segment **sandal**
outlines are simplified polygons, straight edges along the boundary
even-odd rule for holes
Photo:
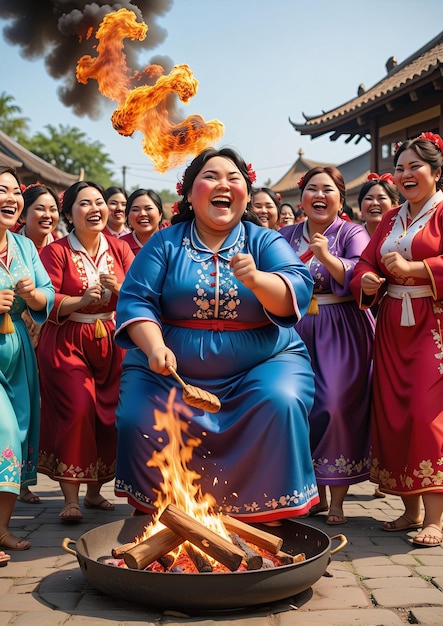
[[[400,517],[395,520],[391,521],[383,522],[382,529],[388,532],[396,532],[408,530],[416,530],[422,527],[422,522],[414,522],[408,517],[404,513]]]
[[[63,522],[69,523],[73,523],[80,522],[83,518],[80,508],[78,503],[67,503],[59,514],[59,519]],[[73,509],[77,513],[72,514]]]
[[[320,513],[328,511],[328,505],[323,505],[320,503],[315,504],[317,505],[312,506],[307,515],[308,517],[312,517],[317,515]]]
[[[22,551],[29,549],[31,547],[31,543],[26,540],[18,538],[7,531],[0,536],[0,548],[5,548],[9,550],[13,550]],[[19,547],[19,544],[25,544],[21,547]]]
[[[92,509],[97,509],[105,511],[111,511],[115,510],[115,506],[113,504],[103,497],[96,503],[93,502],[87,499],[86,495],[83,501],[83,505],[87,508]]]
[[[430,524],[423,528],[421,532],[410,541],[415,545],[422,547],[432,547],[441,546],[443,539],[443,534],[442,530],[438,525],[434,524]],[[429,529],[432,529],[438,531],[438,535],[434,532],[430,532]]]
[[[331,525],[341,525],[347,523],[347,520],[340,509],[330,509],[327,516],[326,520],[326,524]]]
[[[17,499],[21,502],[31,504],[40,504],[41,500],[39,496],[33,493],[29,490],[20,493],[20,494]]]

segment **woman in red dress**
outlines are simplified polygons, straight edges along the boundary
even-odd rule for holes
[[[434,133],[422,133],[419,137],[402,143],[394,158],[394,183],[407,201],[384,215],[354,271],[351,288],[363,309],[380,302],[375,333],[372,420],[372,436],[373,454],[371,480],[379,484],[382,492],[401,496],[406,511],[397,519],[383,524],[383,528],[388,532],[422,528],[412,540],[414,544],[424,547],[440,545],[442,541],[443,485],[443,178],[443,139]],[[423,521],[421,515],[421,504],[425,509]]]
[[[39,471],[60,482],[66,503],[60,515],[61,521],[78,521],[82,519],[79,503],[79,487],[81,483],[87,483],[87,491],[83,503],[85,507],[112,510],[114,506],[100,495],[100,490],[103,483],[113,480],[115,472],[116,447],[115,410],[117,406],[123,350],[114,343],[114,314],[121,285],[134,257],[128,245],[116,238],[102,235],[109,215],[103,189],[95,183],[83,181],[75,183],[64,192],[62,208],[63,212],[72,229],[68,235],[44,248],[40,255],[55,288],[55,304],[47,324],[43,326],[37,352],[41,381],[41,422]]]

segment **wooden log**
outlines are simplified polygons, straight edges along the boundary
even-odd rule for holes
[[[212,572],[213,570],[212,566],[208,558],[194,547],[192,543],[186,542],[184,548],[186,552],[200,573],[207,572]]]
[[[231,571],[237,570],[241,563],[244,557],[243,551],[236,547],[228,540],[207,528],[202,524],[188,515],[173,504],[169,504],[164,510],[158,520],[179,535],[180,535],[205,553],[224,565]]]
[[[157,560],[164,555],[178,547],[184,540],[182,537],[168,528],[164,528],[146,540],[139,543],[135,546],[124,553],[123,558],[127,566],[132,569],[145,569],[148,565]]]
[[[284,540],[272,534],[261,530],[227,515],[222,515],[221,519],[228,532],[232,532],[238,534],[243,539],[252,543],[258,547],[275,554],[281,549]]]
[[[304,561],[306,560],[306,556],[305,553],[300,553],[294,556],[282,551],[278,551],[275,555],[281,562],[284,565],[291,564],[299,562]]]
[[[117,546],[111,550],[112,556],[115,558],[122,558],[124,553],[126,552],[137,545],[137,542],[131,542],[121,545],[122,546]]]
[[[245,559],[246,566],[248,570],[254,570],[261,569],[263,564],[263,557],[259,553],[254,550],[244,541],[240,538],[238,534],[234,533],[230,533],[231,539],[236,546],[243,550],[245,554]]]
[[[158,558],[157,561],[163,566],[165,570],[169,569],[173,564],[175,560],[175,556],[172,553],[168,553]]]

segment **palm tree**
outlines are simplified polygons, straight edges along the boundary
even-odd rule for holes
[[[0,129],[11,138],[17,141],[21,142],[26,133],[29,131],[28,118],[21,116],[22,110],[15,102],[15,98],[4,91],[0,94]]]

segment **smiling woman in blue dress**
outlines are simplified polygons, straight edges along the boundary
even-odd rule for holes
[[[217,503],[214,508],[246,520],[272,522],[281,518],[305,514],[319,500],[309,448],[308,415],[313,402],[314,388],[313,375],[306,347],[293,327],[306,311],[312,294],[312,280],[295,253],[278,233],[248,221],[253,170],[231,149],[208,149],[195,158],[186,170],[178,191],[183,196],[171,227],[157,232],[139,252],[122,286],[117,312],[116,342],[129,349],[124,360],[117,420],[118,440],[116,495],[125,496],[138,511],[152,512],[162,478],[159,469],[147,466],[147,461],[162,448],[155,426],[155,411],[163,411],[173,385],[179,386],[169,374],[168,366],[176,367],[189,384],[200,387],[220,397],[221,409],[216,415],[175,402],[176,418],[186,420],[188,436],[205,442],[194,449],[189,468],[201,475],[200,483],[203,493],[211,493]]]
[[[17,174],[12,168],[0,166],[0,548],[11,550],[24,550],[30,548],[30,543],[13,535],[9,530],[9,523],[20,488],[37,484],[37,462],[40,416],[40,402],[37,363],[30,336],[22,316],[25,309],[34,322],[41,324],[45,321],[54,303],[54,291],[47,273],[31,240],[11,232],[23,210],[24,202]]]

